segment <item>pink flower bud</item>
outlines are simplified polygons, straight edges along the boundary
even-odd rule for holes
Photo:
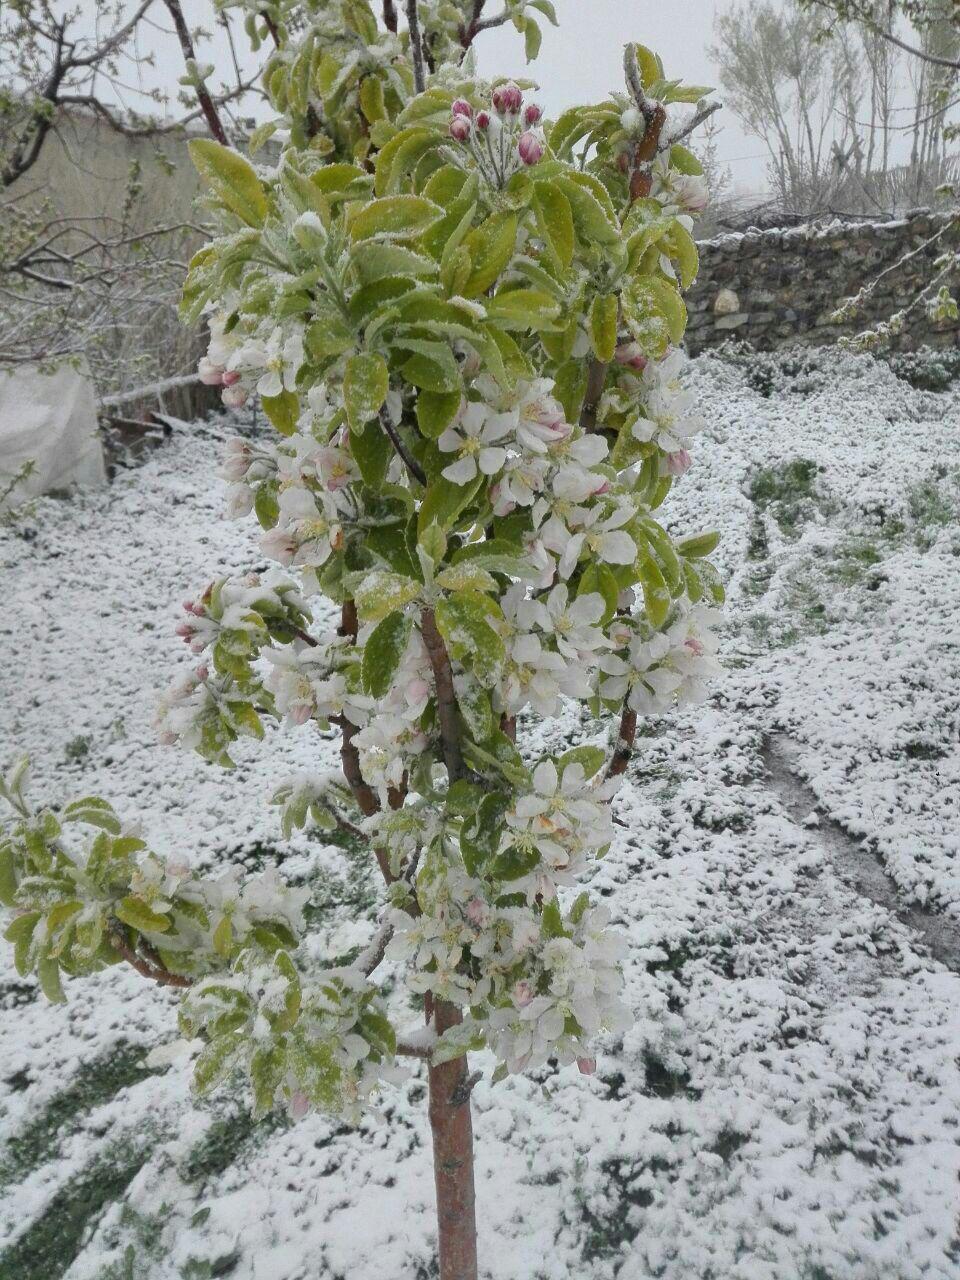
[[[452,138],[459,142],[465,142],[469,139],[471,132],[471,125],[469,120],[465,117],[461,115],[455,115],[451,121],[449,127],[449,133]]]
[[[206,681],[209,677],[209,667],[205,664],[200,664],[195,668],[194,673],[196,679],[201,682]]]
[[[528,105],[524,113],[524,122],[529,127],[536,125],[542,118],[542,110],[538,104],[533,103]]]
[[[496,111],[503,115],[519,115],[523,101],[521,90],[513,81],[506,84],[499,86],[493,91],[492,102]]]
[[[451,111],[454,116],[463,116],[469,119],[473,118],[473,109],[470,103],[463,99],[457,99],[452,105]]]
[[[224,387],[221,397],[223,403],[226,407],[233,408],[241,408],[246,402],[249,394],[240,386],[233,386],[231,387]]]
[[[187,642],[191,640],[195,634],[195,629],[192,624],[184,622],[177,625],[175,629],[175,633]]]
[[[489,128],[490,122],[490,116],[488,112],[484,111],[481,111],[477,114],[475,123],[477,128],[485,132]]]
[[[690,636],[685,640],[684,645],[691,653],[698,657],[703,656],[705,648],[702,642],[698,638]]]
[[[225,387],[229,387],[233,386],[241,380],[241,372],[234,370],[225,370],[222,376],[222,382]]]
[[[592,1058],[578,1058],[576,1063],[581,1074],[588,1076],[595,1074],[597,1069],[597,1059]]]
[[[526,131],[520,137],[518,147],[520,157],[525,165],[533,166],[539,163],[544,153],[544,145],[540,138],[532,132]]]
[[[664,464],[666,474],[676,477],[681,476],[690,468],[692,461],[691,456],[687,450],[683,449],[666,454]]]
[[[201,383],[208,386],[219,386],[224,384],[224,370],[222,366],[217,365],[207,357],[201,357],[198,366],[198,376]]]
[[[615,359],[618,364],[641,371],[646,367],[648,360],[637,342],[629,342],[618,345],[615,351]]]
[[[530,1004],[534,997],[534,989],[531,983],[525,979],[517,982],[514,987],[513,992],[513,996],[514,1002],[518,1008],[523,1008]]]

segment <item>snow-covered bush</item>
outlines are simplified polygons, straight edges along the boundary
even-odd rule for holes
[[[612,840],[610,803],[629,761],[639,716],[700,698],[714,668],[712,626],[723,589],[708,559],[716,534],[670,535],[655,514],[689,464],[702,424],[680,382],[685,288],[698,270],[690,215],[704,204],[697,162],[681,141],[711,109],[682,114],[706,92],[666,78],[657,57],[635,44],[626,47],[627,92],[546,122],[528,84],[477,77],[470,46],[483,27],[512,19],[534,56],[549,0],[509,0],[504,14],[485,20],[483,1],[407,4],[407,31],[387,1],[380,23],[365,0],[242,5],[253,41],[274,40],[263,82],[277,116],[251,139],[251,156],[272,130],[284,141],[276,169],[208,139],[190,144],[221,233],[193,259],[183,294],[186,319],[208,318],[211,338],[200,374],[234,407],[257,394],[278,435],[272,441],[237,440],[225,462],[231,516],[256,516],[262,553],[280,568],[210,585],[186,606],[180,633],[199,665],[165,694],[159,713],[160,735],[228,768],[239,737],[263,738],[269,720],[301,732],[338,726],[344,773],[301,778],[276,793],[284,828],[339,828],[368,841],[386,882],[380,933],[351,966],[317,972],[301,954],[303,894],[268,876],[206,878],[150,853],[101,798],[80,799],[57,813],[30,807],[22,766],[3,785],[18,818],[0,851],[0,899],[16,913],[7,932],[20,973],[36,973],[50,999],[63,999],[61,980],[125,961],[158,983],[183,988],[182,1033],[203,1040],[195,1077],[202,1092],[242,1070],[260,1111],[284,1104],[297,1117],[316,1107],[353,1117],[408,1056],[428,1060],[445,1280],[476,1275],[468,1051],[491,1049],[500,1076],[555,1060],[593,1071],[596,1034],[626,1026],[619,968],[624,943],[577,881]],[[531,760],[517,740],[524,713],[551,718],[572,698],[611,720],[610,743]],[[374,974],[386,958],[426,1002],[426,1028],[395,1028]],[[312,610],[323,599],[339,606],[338,625],[322,628]],[[87,846],[69,839],[77,823],[99,831]]]

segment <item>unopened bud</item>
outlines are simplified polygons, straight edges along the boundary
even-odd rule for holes
[[[536,125],[542,119],[542,109],[538,104],[532,103],[526,107],[524,114],[524,122],[529,127]]]
[[[522,134],[519,140],[518,147],[520,157],[525,165],[533,166],[539,163],[544,153],[544,145],[540,138],[534,133],[527,131]]]
[[[523,101],[521,89],[513,82],[508,82],[507,84],[499,86],[493,91],[492,102],[495,109],[500,114],[517,116],[520,112]]]
[[[484,111],[481,111],[477,114],[475,122],[478,129],[485,131],[489,128],[490,122],[490,116],[488,112]]]
[[[452,138],[459,142],[465,142],[469,139],[471,131],[471,125],[469,120],[463,115],[455,115],[451,121],[449,127],[449,133]]]
[[[451,111],[454,116],[463,116],[469,119],[473,117],[473,109],[470,103],[464,99],[457,99],[452,105]]]

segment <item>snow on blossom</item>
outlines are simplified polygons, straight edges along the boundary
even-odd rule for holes
[[[234,350],[228,361],[228,371],[249,375],[257,375],[256,390],[261,396],[275,397],[285,390],[294,391],[297,375],[305,357],[302,334],[298,329],[285,334],[282,326],[275,326],[266,338],[253,337],[245,341]]]
[[[719,642],[711,628],[719,624],[722,614],[700,603],[686,609],[662,631],[648,634],[645,628],[630,641],[627,659],[613,653],[602,656],[600,664],[607,678],[602,680],[600,690],[602,697],[619,700],[626,697],[632,709],[642,714],[659,714],[673,705],[702,702],[707,696],[706,682],[720,671],[720,666],[715,657]]]
[[[632,427],[633,437],[640,441],[653,441],[669,455],[688,449],[693,438],[703,430],[706,424],[705,420],[696,409],[696,398],[693,392],[682,388],[679,381],[688,357],[678,348],[673,348],[661,361],[648,363],[640,377],[644,416],[639,417]]]

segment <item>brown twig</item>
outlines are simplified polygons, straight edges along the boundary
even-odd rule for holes
[[[126,943],[117,927],[110,932],[110,943],[130,966],[143,976],[161,985],[184,989],[191,987],[193,983],[190,978],[173,973],[164,966],[155,953],[150,949],[157,962],[152,964],[142,957]],[[149,945],[141,942],[141,946],[145,948]]]
[[[402,460],[410,473],[421,485],[426,486],[427,478],[423,469],[406,446],[390,419],[389,413],[385,406],[380,409],[379,419],[381,426],[391,441],[396,452]]]
[[[434,676],[437,702],[437,711],[444,759],[451,784],[464,776],[465,771],[460,742],[460,731],[452,668],[448,652],[436,624],[434,610],[425,607],[421,612],[421,633],[427,650]]]
[[[606,779],[621,776],[626,770],[632,757],[638,724],[637,713],[630,708],[626,702],[623,707],[617,740],[611,760],[605,775]]]
[[[394,0],[383,0],[383,22],[389,32],[396,34],[398,27],[398,17],[395,5]]]
[[[415,88],[418,94],[424,91],[426,83],[422,39],[419,21],[417,0],[406,0],[406,13],[409,31],[411,51],[414,72]]]
[[[590,362],[588,370],[587,387],[580,417],[580,425],[585,431],[592,432],[596,430],[598,408],[604,387],[609,364],[594,357]]]
[[[183,15],[180,0],[162,0],[171,16],[185,61],[196,61],[196,55],[191,35]],[[227,135],[215,105],[203,82],[198,81],[196,88],[197,97],[213,137],[224,146],[229,146]]]

